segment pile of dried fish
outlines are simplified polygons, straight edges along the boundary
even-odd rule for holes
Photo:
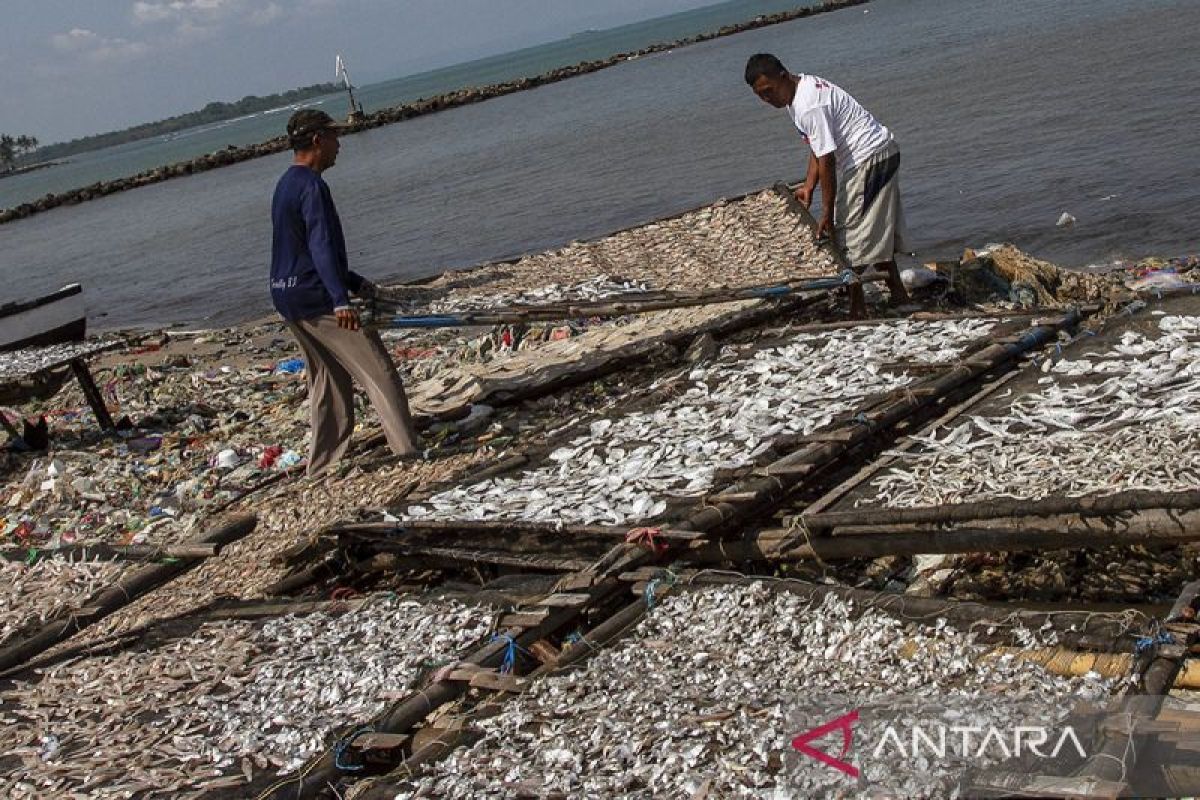
[[[1200,482],[1200,317],[1164,316],[1159,320],[1157,337],[1127,330],[1112,350],[1044,363],[1049,374],[1039,380],[1041,390],[1013,399],[1005,415],[971,417],[952,429],[917,438],[922,446],[919,452],[901,455],[902,463],[875,481],[877,503],[892,507],[912,507],[1004,497],[1038,499],[1053,495],[1103,494],[1138,489],[1165,491],[1192,489]]]
[[[0,559],[0,644],[7,642],[11,636],[29,624],[47,621],[62,612],[78,610],[88,598],[114,581],[124,568],[124,564],[112,561],[72,561],[61,558],[38,559],[33,565]]]
[[[995,324],[993,320],[948,320],[868,325],[796,336],[779,346],[759,350],[747,359],[721,360],[694,369],[688,390],[658,407],[592,423],[590,432],[548,455],[552,463],[511,478],[502,477],[448,490],[406,510],[406,518],[469,519],[519,518],[524,520],[622,524],[663,514],[667,497],[696,497],[712,488],[716,471],[747,466],[782,434],[809,434],[861,404],[869,396],[904,386],[913,379],[906,373],[883,369],[894,362],[944,363],[953,360],[966,344],[988,333]]]
[[[1004,699],[1036,703],[1048,718],[1061,712],[1069,697],[1096,698],[1110,693],[1113,684],[1094,675],[1073,679],[1060,678],[1014,658],[984,658],[986,648],[939,620],[924,626],[907,624],[874,609],[854,620],[847,605],[833,597],[815,606],[798,597],[757,584],[687,592],[667,598],[652,610],[630,639],[589,659],[582,668],[534,683],[527,693],[507,703],[498,715],[477,722],[484,738],[397,785],[397,800],[421,797],[453,798],[534,796],[591,797],[813,797],[826,790],[856,790],[896,797],[945,796],[961,763],[925,763],[923,759],[875,759],[855,746],[854,759],[864,771],[864,786],[847,785],[843,775],[813,760],[799,760],[784,772],[791,739],[813,724],[801,724],[791,715],[804,698],[850,697],[857,702],[903,697],[929,700],[938,707],[957,695],[971,712],[990,713]],[[837,756],[840,737],[835,731],[829,741],[815,744]],[[1040,638],[1026,630],[1023,637],[1031,644]]]
[[[117,342],[102,340],[90,340],[83,342],[58,344],[45,346],[24,348],[19,350],[0,353],[0,381],[24,377],[55,365],[61,365],[72,359],[84,357],[116,346]]]
[[[512,264],[496,264],[472,270],[468,276],[451,272],[428,284],[429,288],[458,285],[466,276],[474,286],[485,280],[490,290],[518,292],[544,283],[548,275],[565,284],[583,282],[600,275],[622,276],[622,280],[647,283],[652,286],[675,289],[698,289],[720,285],[760,285],[788,279],[835,274],[839,271],[831,256],[817,248],[811,230],[775,190],[766,190],[736,201],[722,201],[675,218],[622,231],[594,241],[575,243],[560,249],[527,256]]]
[[[50,667],[38,683],[22,683],[0,696],[0,749],[16,758],[0,776],[0,794],[12,798],[131,796],[179,798],[187,790],[244,785],[259,772],[289,773],[327,745],[332,731],[369,718],[384,708],[387,693],[402,691],[424,668],[444,662],[491,630],[493,612],[450,602],[426,604],[394,598],[380,599],[342,617],[325,614],[281,618],[260,626],[245,622],[209,623],[187,637],[149,651],[88,658]]]
[[[491,292],[479,294],[464,294],[454,293],[422,307],[430,313],[447,313],[483,309],[510,308],[516,306],[539,305],[585,302],[595,302],[625,295],[644,293],[651,289],[645,282],[627,280],[602,274],[574,284],[564,284],[554,283],[520,290]]]

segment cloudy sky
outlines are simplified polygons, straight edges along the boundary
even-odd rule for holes
[[[199,108],[211,100],[236,100],[247,94],[265,94],[332,79],[333,53],[344,52],[357,84],[368,83],[556,39],[589,28],[603,28],[711,4],[714,0],[0,0],[0,68],[4,77],[0,100],[0,132],[36,135],[43,144],[127,126]]]

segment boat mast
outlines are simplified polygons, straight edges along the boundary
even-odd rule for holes
[[[352,123],[360,120],[364,117],[364,112],[362,106],[357,101],[354,95],[354,88],[351,81],[343,59],[340,53],[336,55],[335,70],[335,78],[342,80],[349,96],[350,111],[348,117],[348,121]]]

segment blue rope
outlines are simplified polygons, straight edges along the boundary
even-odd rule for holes
[[[510,634],[496,634],[491,641],[503,640],[507,642],[504,656],[499,669],[500,674],[511,674],[516,664],[517,656],[520,651],[529,655],[533,655],[516,643],[515,639]]]
[[[856,423],[870,426],[871,422],[866,415],[865,412],[860,412],[854,417],[852,421]]]
[[[660,585],[671,586],[675,584],[677,577],[673,571],[666,569],[651,579],[647,584],[644,595],[646,604],[648,609],[652,609],[655,604],[657,590]]]
[[[1174,644],[1175,640],[1172,634],[1168,632],[1161,632],[1157,636],[1149,637],[1139,637],[1135,642],[1135,654],[1140,655],[1149,650],[1163,644]]]
[[[363,765],[348,764],[342,762],[342,757],[350,746],[354,739],[364,733],[368,733],[373,732],[373,728],[365,727],[357,730],[349,736],[338,741],[334,747],[335,768],[344,771],[359,771],[365,768]]]
[[[583,641],[583,636],[577,631],[571,633],[564,637],[562,641],[566,645],[573,645]]]

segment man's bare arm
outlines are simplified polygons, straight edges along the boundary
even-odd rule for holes
[[[795,193],[797,199],[806,207],[810,206],[814,190],[818,186],[819,174],[818,159],[810,153],[810,157],[804,183]]]
[[[822,190],[822,216],[817,229],[817,238],[827,236],[832,237],[834,232],[834,212],[838,188],[837,184],[835,154],[831,152],[817,159],[818,180]]]

